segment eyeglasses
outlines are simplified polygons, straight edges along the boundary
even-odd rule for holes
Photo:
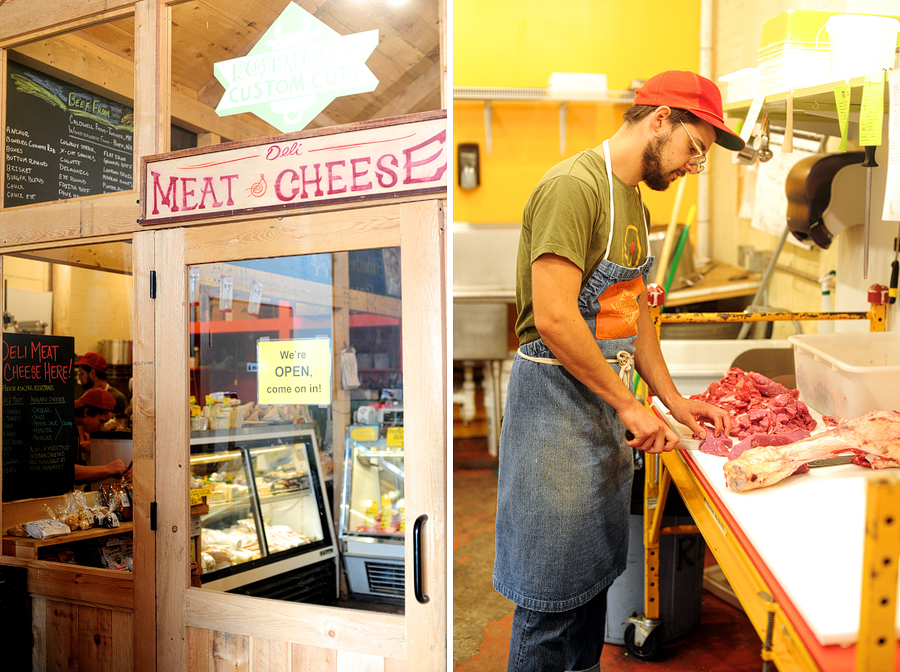
[[[704,170],[705,164],[707,158],[691,135],[686,126],[681,121],[680,123],[685,131],[690,141],[693,148],[697,153],[696,155],[691,157],[687,164],[697,167],[697,175]]]

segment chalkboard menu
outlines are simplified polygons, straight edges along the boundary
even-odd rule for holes
[[[5,205],[8,207],[132,189],[133,172],[133,109],[11,62],[8,66],[6,121]]]
[[[3,333],[3,391],[2,464],[3,468],[2,501],[58,495],[73,490],[76,430],[74,423],[74,337]]]

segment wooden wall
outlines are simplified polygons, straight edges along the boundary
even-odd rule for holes
[[[32,600],[32,631],[33,635],[32,670],[70,670],[107,672],[131,670],[134,664],[133,637],[133,612],[94,606],[57,599],[34,596]]]
[[[28,597],[30,604],[32,639],[32,669],[37,672],[56,670],[68,670],[108,672],[124,672],[134,669],[134,616],[133,575],[127,572],[0,556],[0,565],[26,567]],[[0,668],[7,670],[1,662]]]

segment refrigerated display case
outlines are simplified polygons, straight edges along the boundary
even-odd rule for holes
[[[208,511],[200,516],[200,581],[203,588],[295,601],[332,604],[338,596],[338,555],[314,430],[290,425],[192,432],[190,465],[193,493],[205,495]]]
[[[404,454],[402,426],[368,425],[351,425],[347,430],[339,531],[343,561],[350,591],[358,599],[385,602],[402,603],[404,598],[405,575],[404,542],[405,531]]]

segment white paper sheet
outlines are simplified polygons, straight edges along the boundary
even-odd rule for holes
[[[784,135],[773,132],[770,128],[769,147],[773,154],[772,159],[767,162],[756,164],[757,170],[754,197],[755,202],[751,222],[752,227],[780,237],[787,223],[786,215],[788,202],[785,187],[787,176],[796,163],[816,153],[819,147],[818,141],[799,138],[795,137],[792,153],[785,153],[781,151]],[[803,244],[789,234],[787,241],[809,250],[811,245]]]

